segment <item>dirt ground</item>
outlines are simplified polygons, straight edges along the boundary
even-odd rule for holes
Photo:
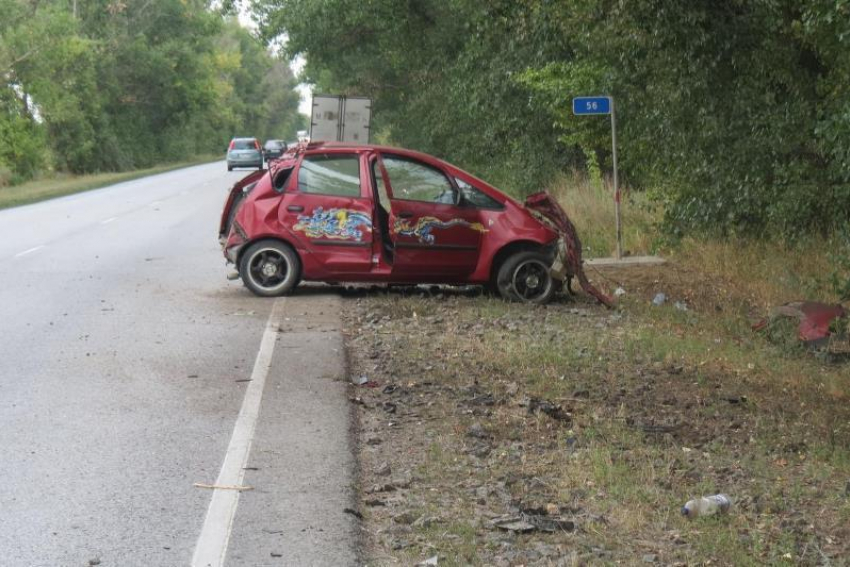
[[[595,271],[588,275],[609,292],[621,285],[626,289],[617,310],[608,310],[581,293],[542,307],[509,304],[471,289],[416,288],[406,291],[351,289],[345,295],[345,328],[352,384],[350,398],[359,410],[360,505],[369,565],[582,565],[586,564],[749,565],[780,564],[843,565],[850,555],[850,437],[847,395],[850,367],[803,352],[787,352],[750,331],[751,307],[722,282],[707,282],[672,266]],[[688,521],[679,511],[689,498],[723,492],[734,500],[730,514]],[[667,296],[663,306],[650,301],[660,291]]]

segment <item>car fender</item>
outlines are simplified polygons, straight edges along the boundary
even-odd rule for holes
[[[504,211],[482,212],[482,223],[488,231],[482,240],[479,261],[470,279],[475,282],[486,283],[490,281],[493,271],[506,256],[506,250],[538,249],[553,245],[557,240],[559,234],[536,219],[524,209],[515,208],[509,204]]]

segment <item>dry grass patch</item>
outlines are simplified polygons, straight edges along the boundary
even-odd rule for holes
[[[582,301],[535,308],[450,293],[442,298],[375,294],[352,301],[347,327],[354,373],[366,373],[379,387],[355,390],[361,404],[361,458],[364,474],[363,504],[373,564],[410,564],[438,554],[441,564],[544,565],[654,561],[669,564],[759,564],[772,563],[819,564],[826,557],[836,562],[849,553],[850,432],[837,426],[850,418],[847,405],[832,404],[814,382],[788,380],[787,367],[839,388],[847,370],[804,356],[790,359],[759,338],[705,325],[700,314],[665,307],[653,312],[637,301],[618,313]],[[735,512],[726,517],[688,523],[678,512],[689,497],[726,491],[735,499]],[[499,518],[509,516],[569,518],[576,529],[517,533],[498,528]]]
[[[646,194],[625,190],[622,208],[624,250],[631,255],[659,253],[672,261],[669,271],[635,269],[596,271],[597,278],[613,290],[620,284],[628,289],[644,290],[653,286],[660,290],[665,287],[688,294],[697,307],[761,311],[802,298],[830,302],[840,299],[830,277],[835,276],[839,283],[850,280],[850,241],[838,235],[827,237],[812,237],[804,241],[790,242],[763,241],[732,237],[721,239],[689,237],[674,245],[661,239],[658,228],[663,212]],[[569,214],[583,242],[585,258],[613,256],[616,245],[614,207],[611,188],[591,181],[578,173],[559,178],[550,189]]]
[[[593,182],[583,175],[576,173],[563,176],[555,181],[549,189],[565,209],[576,227],[583,244],[585,258],[604,257],[614,257],[616,252],[615,207],[612,188],[599,182]],[[622,191],[621,214],[624,253],[632,255],[647,255],[655,252],[658,246],[656,239],[656,226],[660,218],[660,211],[645,194],[626,190]]]

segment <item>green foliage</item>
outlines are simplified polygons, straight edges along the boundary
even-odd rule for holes
[[[21,100],[10,93],[0,92],[0,187],[18,182],[22,179],[32,176],[44,160],[45,142],[42,132],[34,126],[32,122],[22,115],[20,110]]]
[[[371,0],[253,0],[263,18],[266,38],[287,33],[289,55],[306,55],[306,77],[322,90],[371,96],[375,101],[375,125],[382,137],[448,158],[519,193],[540,189],[556,171],[571,167],[612,170],[608,117],[573,117],[569,107],[573,96],[607,94],[616,100],[621,177],[634,189],[650,189],[666,204],[666,226],[673,237],[697,230],[726,234],[799,236],[808,233],[830,233],[850,220],[850,21],[850,0],[791,1],[697,0],[685,3],[678,0],[574,0],[566,3],[547,0]]]
[[[846,227],[833,237],[833,245],[828,257],[831,264],[831,270],[827,277],[828,282],[831,287],[833,292],[839,297],[841,301],[850,301],[850,227]]]
[[[528,90],[511,78],[533,62],[557,56],[562,47],[544,18],[529,23],[521,3],[505,0],[482,3],[463,0],[426,0],[401,3],[394,0],[376,0],[371,2],[288,0],[259,0],[254,3],[263,16],[267,38],[286,32],[288,55],[306,54],[305,78],[316,84],[316,90],[371,97],[374,101],[374,136],[444,157],[517,193],[535,191],[557,172],[581,160],[581,154],[555,147],[556,132],[551,119],[531,104]]]
[[[233,16],[209,9],[206,0],[111,1],[93,0],[88,2],[0,0],[0,78],[0,168],[12,172],[2,177],[17,183],[50,168],[77,173],[126,170],[186,159],[194,155],[223,152],[228,139],[234,135],[293,138],[303,121],[297,113],[298,97],[289,67],[271,56],[260,40],[239,26]]]

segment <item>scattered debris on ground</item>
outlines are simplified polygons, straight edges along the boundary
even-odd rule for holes
[[[750,332],[747,324],[729,330],[702,317],[720,298],[690,293],[680,280],[649,276],[645,285],[626,284],[622,311],[607,310],[583,295],[542,306],[509,304],[471,290],[421,289],[401,293],[362,289],[347,292],[345,322],[351,377],[368,376],[375,387],[350,386],[359,422],[360,503],[370,565],[413,565],[432,560],[442,565],[564,565],[605,563],[714,564],[822,564],[850,557],[850,387],[842,370],[808,357],[778,359],[773,345]],[[735,504],[729,513],[691,523],[681,514],[682,503],[698,494],[733,493]],[[660,307],[651,306],[658,279],[669,299]],[[688,310],[674,308],[675,301],[687,302]]]
[[[789,319],[796,323],[796,334],[794,338],[813,348],[831,346],[832,338],[843,343],[847,341],[847,336],[834,332],[836,323],[847,318],[848,314],[841,304],[828,304],[811,301],[796,301],[774,308],[769,317],[763,319],[752,326],[755,331],[766,331],[770,333],[776,329],[778,324],[782,328],[782,321]]]

